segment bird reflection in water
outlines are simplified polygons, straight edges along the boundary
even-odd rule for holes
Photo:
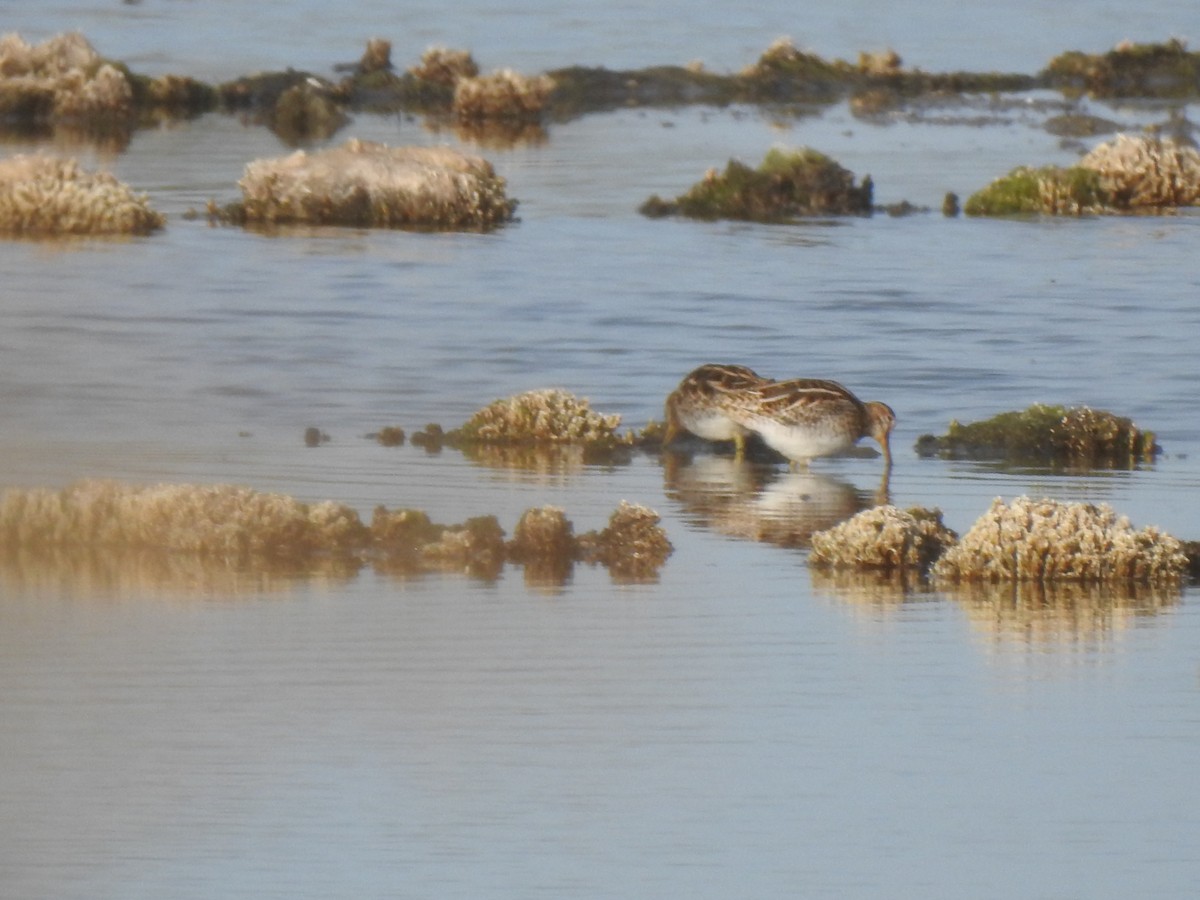
[[[818,471],[780,471],[776,466],[734,456],[707,454],[694,456],[669,451],[663,455],[665,495],[681,505],[693,522],[725,535],[792,548],[808,547],[813,532],[824,530],[869,507],[888,502],[890,470],[886,469],[875,491],[863,491],[846,481]]]

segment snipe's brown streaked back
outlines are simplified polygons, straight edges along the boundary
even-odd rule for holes
[[[667,398],[665,406],[666,429],[663,444],[669,445],[683,430],[709,441],[733,441],[738,455],[743,452],[748,429],[730,416],[730,409],[740,409],[744,404],[742,396],[746,391],[770,382],[749,368],[737,365],[705,364],[690,372]]]
[[[759,435],[764,442],[796,464],[806,465],[810,459],[842,452],[869,435],[880,444],[887,468],[891,466],[890,435],[895,422],[895,413],[888,405],[878,401],[863,402],[838,382],[820,379],[794,379],[785,381],[768,381],[740,389],[736,395],[737,403],[728,407],[726,414],[742,427]]]

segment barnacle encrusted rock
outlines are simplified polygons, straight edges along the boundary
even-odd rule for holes
[[[631,580],[638,580],[654,577],[674,548],[659,524],[660,516],[653,510],[638,504],[632,504],[623,500],[611,516],[608,525],[601,532],[589,532],[579,538],[579,545],[583,558],[590,562],[597,562],[607,566],[614,577]]]
[[[873,186],[869,176],[856,186],[853,174],[825,155],[808,147],[794,151],[770,150],[756,170],[736,160],[730,160],[723,174],[712,169],[686,193],[671,202],[653,195],[639,208],[642,214],[651,217],[677,215],[705,220],[720,219],[746,220],[769,223],[786,223],[801,217],[816,215],[869,215],[872,211]]]
[[[347,551],[360,545],[367,534],[354,510],[336,503],[305,504],[289,496],[263,493],[233,485],[174,485],[134,486],[106,480],[85,480],[58,491],[40,488],[8,490],[0,500],[0,546],[64,546],[121,549],[151,548],[241,559],[256,556],[291,558],[319,553]]]
[[[479,68],[469,51],[459,50],[437,46],[428,48],[417,65],[410,67],[409,72],[418,79],[452,87],[461,79],[476,77],[479,73]]]
[[[621,420],[620,414],[606,415],[593,411],[588,400],[559,389],[542,389],[527,392],[496,401],[478,411],[460,428],[449,433],[448,440],[454,445],[486,444],[575,443],[604,447],[610,447],[630,440],[616,433]]]
[[[80,33],[59,34],[37,45],[28,44],[19,34],[9,33],[0,38],[0,114],[28,120],[105,116],[110,118],[127,116],[132,110],[133,90],[124,73],[102,59]]]
[[[915,447],[919,455],[952,458],[1001,459],[1013,462],[1040,463],[1096,467],[1130,467],[1144,461],[1152,461],[1161,450],[1152,432],[1141,431],[1130,419],[1105,411],[1082,407],[1067,408],[1054,405],[1034,404],[1025,410],[1002,413],[989,419],[964,425],[952,420],[946,435],[922,435]]]
[[[916,508],[906,511],[891,505],[882,505],[861,512],[831,528],[813,534],[809,563],[818,568],[840,570],[854,569],[883,571],[906,570],[924,573],[943,552],[957,540],[957,535],[943,524],[941,511]]]
[[[548,97],[555,86],[553,79],[545,75],[528,77],[509,69],[503,69],[487,75],[461,78],[455,83],[453,110],[459,118],[469,120],[509,120],[525,122],[537,122],[543,117]]]
[[[116,559],[126,554],[136,566],[146,555],[194,557],[216,567],[258,572],[298,573],[326,569],[331,561],[347,576],[368,563],[391,573],[410,574],[432,571],[458,571],[489,579],[497,577],[507,560],[524,565],[532,583],[564,583],[577,560],[605,565],[616,579],[653,578],[672,550],[655,511],[622,502],[603,531],[574,536],[572,523],[555,506],[530,509],[523,514],[510,543],[494,515],[479,516],[454,525],[437,524],[422,510],[376,507],[368,527],[353,508],[333,502],[305,503],[286,495],[264,493],[234,485],[165,484],[142,486],[103,480],[85,480],[58,491],[46,488],[10,489],[0,496],[0,577],[8,564],[24,565],[36,556],[39,565],[73,567],[99,554]]]
[[[486,160],[446,147],[393,147],[353,138],[339,147],[310,154],[300,150],[286,157],[251,161],[239,183],[244,199],[226,210],[225,216],[237,222],[270,224],[291,223],[338,224],[365,227],[392,227],[443,230],[487,230],[510,220],[517,202],[507,199],[504,181]]]
[[[43,237],[61,235],[141,235],[150,233],[164,227],[165,217],[150,208],[146,196],[134,194],[130,188],[108,173],[85,171],[76,160],[39,155],[19,155],[0,161],[0,234]]]
[[[520,518],[514,531],[514,535],[508,546],[509,553],[514,559],[525,562],[550,558],[574,559],[578,551],[577,542],[573,532],[573,526],[561,508],[550,506],[527,509]]]
[[[986,514],[977,521],[956,546],[948,550],[934,566],[934,577],[955,581],[1048,581],[1061,580],[1100,584],[1130,582],[1150,584],[1179,583],[1189,563],[1180,541],[1152,526],[1136,531],[1125,516],[1118,516],[1108,505],[1074,504],[1018,497],[1009,505],[998,497]]]
[[[1100,187],[1106,194],[1111,205],[1119,209],[1165,208],[1197,205],[1200,200],[1200,154],[1196,149],[1173,140],[1150,136],[1119,134],[1114,140],[1098,146],[1081,159],[1079,165],[1098,174]]]

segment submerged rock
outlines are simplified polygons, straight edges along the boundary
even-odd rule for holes
[[[1074,504],[1018,497],[1010,505],[997,498],[986,514],[979,519],[956,546],[949,549],[934,566],[935,577],[955,581],[1074,581],[1105,584],[1129,581],[1150,584],[1177,584],[1185,575],[1189,561],[1179,540],[1151,526],[1135,532],[1126,517],[1118,517],[1108,505]]]
[[[1095,467],[1128,468],[1143,462],[1152,462],[1161,449],[1153,433],[1140,430],[1130,419],[1087,407],[1066,407],[1035,404],[1025,410],[1002,413],[989,419],[964,425],[952,420],[946,435],[922,435],[915,448],[919,455],[949,458],[995,459],[1013,462]]]
[[[267,123],[271,130],[290,145],[329,138],[349,122],[340,102],[331,95],[330,86],[316,79],[306,79],[283,90],[267,115]]]
[[[735,160],[729,162],[723,175],[711,170],[685,194],[670,202],[654,195],[640,207],[640,212],[651,217],[678,215],[701,219],[731,219],[773,223],[786,223],[802,217],[818,215],[869,215],[872,211],[873,186],[869,176],[856,186],[853,174],[817,150],[804,148],[796,151],[770,150],[757,170]]]
[[[19,155],[0,161],[0,234],[15,236],[49,237],[71,235],[145,235],[161,229],[165,224],[165,217],[151,208],[145,195],[135,195],[130,188],[108,173],[86,171],[74,159],[63,159],[40,155]]]
[[[905,511],[889,504],[865,510],[829,529],[813,533],[809,561],[812,566],[822,569],[890,572],[898,570],[924,574],[943,552],[957,540],[957,534],[943,524],[941,510],[913,509]]]
[[[505,196],[505,183],[486,160],[445,147],[393,147],[352,138],[342,146],[310,154],[300,150],[287,157],[250,162],[240,183],[244,200],[217,212],[221,218],[244,224],[288,224],[301,223],[442,230],[487,230],[511,220],[516,203]]]

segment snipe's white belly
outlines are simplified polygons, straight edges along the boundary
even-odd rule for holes
[[[784,424],[770,419],[761,419],[752,423],[753,430],[757,432],[766,444],[793,461],[806,461],[813,458],[835,454],[844,451],[853,444],[846,431]]]
[[[693,411],[681,417],[681,422],[688,431],[706,440],[713,441],[730,441],[739,436],[747,434],[747,429],[736,423],[723,413],[716,411]]]

